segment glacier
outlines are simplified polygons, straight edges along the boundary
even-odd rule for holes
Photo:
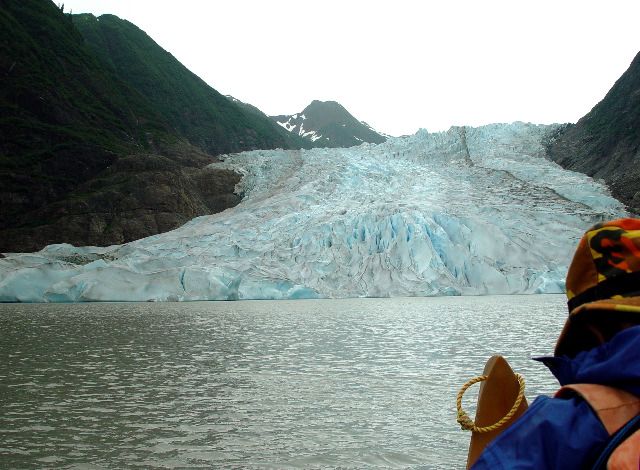
[[[125,244],[106,247],[77,247],[66,244],[51,245],[36,253],[6,253],[0,260],[0,302],[165,301],[371,297],[551,293],[564,293],[564,280],[575,247],[585,229],[597,221],[628,216],[623,205],[612,197],[604,183],[564,169],[544,158],[544,141],[558,126],[516,122],[478,127],[453,127],[446,132],[430,133],[423,129],[411,136],[346,149],[262,150],[226,155],[211,166],[234,169],[243,175],[236,189],[244,198],[238,206],[217,214],[199,217],[172,231]]]

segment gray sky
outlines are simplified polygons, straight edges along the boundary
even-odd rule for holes
[[[313,99],[338,101],[352,114],[381,132],[396,136],[415,133],[419,128],[440,132],[455,124],[477,126],[490,123],[522,121],[540,124],[577,121],[603,98],[640,50],[640,38],[637,34],[640,0],[455,0],[334,0],[285,2],[272,0],[54,0],[65,5],[65,12],[103,14],[108,12],[135,24],[216,90],[252,104],[271,115],[300,113]]]

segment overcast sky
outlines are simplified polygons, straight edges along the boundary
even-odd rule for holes
[[[522,121],[540,124],[577,121],[603,98],[640,50],[638,30],[640,0],[392,0],[298,0],[290,2],[270,0],[54,0],[65,5],[65,12],[102,14],[109,13],[132,22],[220,93],[231,95],[271,115],[300,113],[313,99],[338,101],[358,119],[366,122],[380,132],[396,136],[415,133],[419,128],[440,132],[454,125],[480,126],[487,123]]]

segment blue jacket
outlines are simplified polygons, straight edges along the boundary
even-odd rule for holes
[[[578,397],[569,399],[556,399],[540,395],[522,416],[492,442],[488,445],[471,470],[528,469],[560,469],[567,470],[589,468],[589,464],[594,462],[609,436],[597,417],[586,402]],[[620,332],[604,345],[581,353],[573,359],[557,357],[539,359],[548,367],[562,385],[577,383],[594,383],[617,387],[640,396],[640,325]]]

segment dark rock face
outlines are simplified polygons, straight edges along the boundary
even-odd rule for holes
[[[614,85],[602,101],[597,104],[592,110],[575,124],[567,125],[552,137],[547,147],[547,156],[565,168],[584,173],[590,176],[604,180],[610,187],[614,196],[628,206],[630,211],[640,214],[640,53],[634,59],[629,68]]]
[[[241,198],[233,192],[241,177],[233,171],[183,166],[168,158],[156,155],[137,155],[121,158],[97,177],[79,185],[64,199],[47,204],[25,213],[14,227],[0,231],[0,245],[4,251],[35,251],[48,244],[64,242],[80,246],[85,245],[102,246],[127,242],[171,230],[198,216],[216,213],[238,204]]]

